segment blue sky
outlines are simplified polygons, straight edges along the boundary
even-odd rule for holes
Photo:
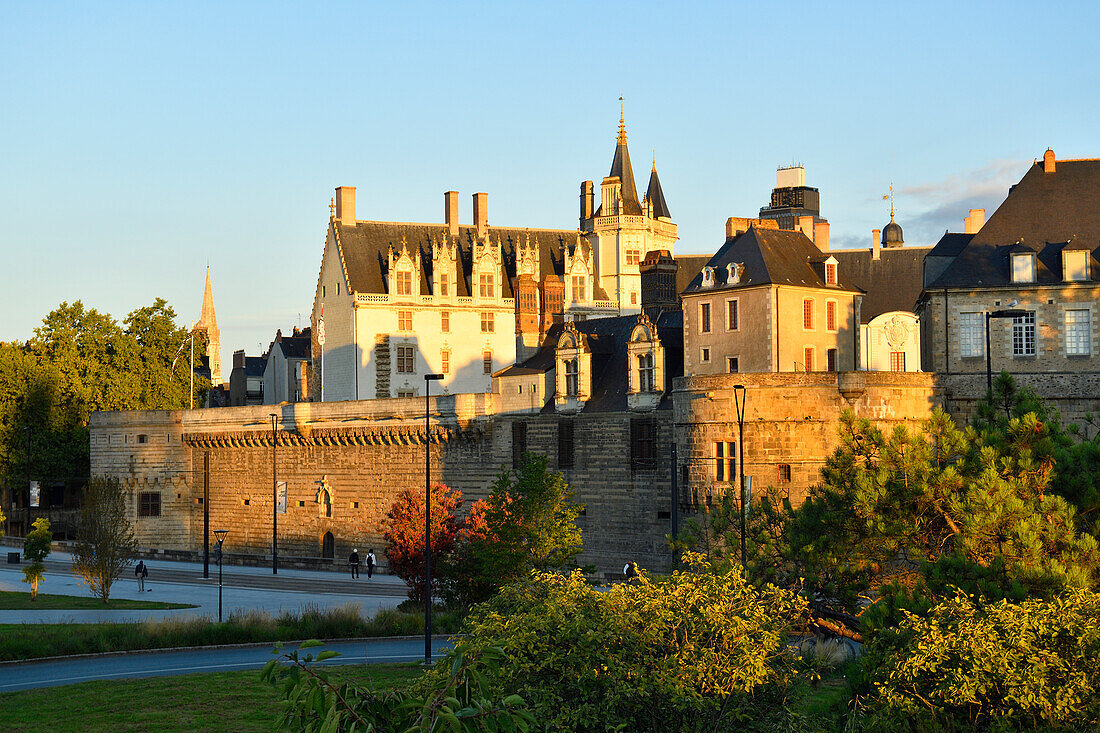
[[[459,190],[462,222],[470,221],[470,193],[488,191],[490,225],[576,227],[579,182],[608,174],[622,94],[632,157],[642,190],[654,148],[666,198],[681,235],[678,253],[711,253],[721,244],[726,216],[752,216],[767,201],[777,166],[801,161],[832,225],[833,246],[870,246],[870,230],[889,221],[886,190],[892,181],[907,244],[931,244],[973,206],[995,208],[1029,163],[1050,145],[1060,157],[1100,157],[1100,60],[1091,36],[1100,21],[1098,3],[973,3],[477,3],[0,3],[0,282],[0,340],[25,339],[58,302],[77,300],[118,317],[164,296],[187,323],[199,317],[205,265],[211,265],[225,362],[236,347],[258,354],[279,328],[307,325],[334,186],[357,185],[359,219],[442,221],[444,190]]]

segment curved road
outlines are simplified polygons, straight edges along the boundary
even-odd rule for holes
[[[34,662],[0,663],[0,692],[7,692],[65,685],[94,680],[106,680],[218,672],[260,668],[272,658],[273,643],[238,647],[195,649],[85,656]],[[344,664],[413,662],[423,660],[425,641],[421,638],[376,639],[332,642],[305,651],[315,655],[325,649],[337,650],[342,655],[321,663],[327,666]],[[445,652],[451,647],[444,637],[433,637],[433,658]],[[297,648],[292,644],[287,644],[286,649]]]

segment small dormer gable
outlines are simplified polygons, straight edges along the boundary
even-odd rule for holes
[[[829,256],[823,263],[824,267],[823,278],[825,285],[831,287],[839,287],[839,261],[833,256]]]
[[[1090,252],[1086,249],[1077,249],[1066,246],[1062,252],[1062,259],[1063,281],[1070,282],[1086,281],[1090,279]]]
[[[627,400],[630,410],[651,410],[657,407],[665,390],[665,352],[654,326],[646,314],[642,313],[633,327],[627,347],[628,391]]]
[[[1014,247],[1010,252],[1009,257],[1011,281],[1015,283],[1034,283],[1036,279],[1036,253],[1023,247]]]
[[[389,292],[393,297],[402,298],[410,298],[419,293],[420,254],[417,249],[415,257],[411,254],[406,239],[402,238],[400,250],[389,249]]]
[[[739,262],[731,262],[726,264],[726,285],[740,285],[744,274],[745,267],[743,263]]]
[[[579,333],[572,322],[567,322],[560,336],[555,351],[555,407],[558,412],[579,412],[592,394],[592,355],[585,334]]]
[[[715,285],[715,269],[709,265],[702,268],[702,279],[701,286],[704,288],[713,288]]]

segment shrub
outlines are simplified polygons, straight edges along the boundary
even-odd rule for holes
[[[660,581],[641,576],[635,584],[619,584],[605,593],[592,588],[581,574],[533,574],[472,611],[465,626],[466,637],[457,641],[452,659],[476,659],[487,650],[500,648],[508,662],[493,675],[492,695],[517,694],[529,704],[536,718],[550,730],[605,731],[621,726],[623,730],[751,730],[777,723],[796,678],[787,632],[803,614],[806,606],[796,595],[772,586],[754,589],[736,572],[716,575],[700,555],[688,557],[693,567]],[[450,665],[448,660],[424,678],[423,685],[438,685]]]
[[[925,617],[903,611],[904,619],[897,627],[881,629],[866,648],[863,662],[868,690],[861,703],[870,730],[890,725],[904,729],[927,730],[936,728],[978,730],[1031,729],[1038,727],[1075,730],[1096,729],[1100,715],[1100,594],[1077,588],[1048,601],[1033,599],[1018,603],[1005,600],[987,604],[961,592],[931,608]]]

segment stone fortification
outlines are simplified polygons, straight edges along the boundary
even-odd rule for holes
[[[1088,416],[1100,417],[1100,372],[1059,373],[1011,372],[1018,387],[1030,387],[1042,398],[1047,405],[1058,410],[1063,423],[1083,423]],[[976,415],[978,402],[984,397],[987,387],[986,374],[937,374],[937,380],[944,390],[947,410],[959,424],[965,424]]]
[[[758,496],[772,484],[789,492],[794,504],[803,501],[810,486],[820,480],[821,467],[839,443],[837,431],[839,417],[844,409],[852,409],[857,416],[869,418],[888,432],[896,425],[918,426],[944,400],[932,374],[902,372],[745,373],[686,377],[677,379],[673,399],[682,504],[700,506],[731,490],[737,495],[736,462],[727,460],[736,454],[738,430],[733,386],[739,384],[746,387],[744,429],[745,475],[753,477],[753,493]],[[724,462],[718,465],[720,451]]]

